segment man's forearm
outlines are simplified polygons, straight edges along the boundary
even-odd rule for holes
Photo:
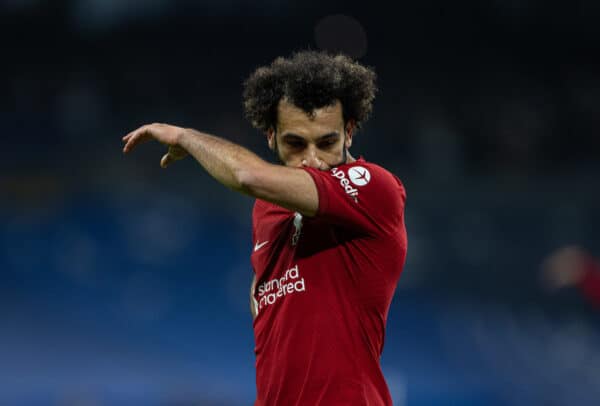
[[[187,129],[166,124],[155,123],[142,126],[123,137],[123,152],[128,153],[141,143],[153,139],[169,146],[169,152],[162,157],[161,166],[166,167],[171,163],[184,157],[183,150],[194,157],[207,172],[218,181],[229,188],[278,205],[287,209],[309,216],[316,215],[318,208],[318,193],[316,185],[309,173],[300,169],[271,164],[263,160],[255,154],[245,148],[220,138],[191,129]]]
[[[249,193],[244,180],[247,176],[247,174],[257,170],[262,165],[268,164],[254,153],[243,147],[221,138],[197,131],[193,129],[184,129],[179,138],[178,144],[194,157],[207,172],[218,181],[224,185],[239,192]]]

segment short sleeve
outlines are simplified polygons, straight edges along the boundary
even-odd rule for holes
[[[322,171],[314,168],[303,168],[312,176],[318,191],[319,204],[317,216],[327,221],[371,234],[387,234],[396,232],[403,225],[404,217],[404,207],[406,196],[405,190],[400,180],[386,170],[376,165],[360,161],[353,165],[346,165],[326,171]]]

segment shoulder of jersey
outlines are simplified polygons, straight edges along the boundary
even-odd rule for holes
[[[404,184],[396,175],[379,165],[371,162],[360,161],[356,161],[342,168],[346,171],[351,182],[358,187],[359,190],[368,185],[377,185],[375,189],[386,188],[397,189],[404,200],[406,197],[406,192]]]
[[[377,183],[381,183],[381,181],[388,181],[394,179],[398,180],[396,176],[381,166],[372,162],[360,161],[356,161],[342,167],[343,170],[347,172],[351,182],[358,186],[365,186],[373,181]]]

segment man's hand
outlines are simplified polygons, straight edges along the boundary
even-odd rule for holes
[[[185,130],[180,127],[165,124],[153,123],[155,124],[145,125],[131,132],[122,138],[125,143],[123,150],[124,154],[129,152],[136,146],[144,142],[154,139],[168,146],[168,152],[162,158],[160,162],[161,167],[165,168],[172,162],[185,158],[188,154],[186,150],[179,145],[179,141]]]

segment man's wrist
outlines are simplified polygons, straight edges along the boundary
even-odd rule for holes
[[[179,147],[185,148],[186,140],[186,138],[190,136],[189,135],[190,132],[188,128],[181,128],[181,127],[177,129],[176,141],[176,145],[181,146]]]

